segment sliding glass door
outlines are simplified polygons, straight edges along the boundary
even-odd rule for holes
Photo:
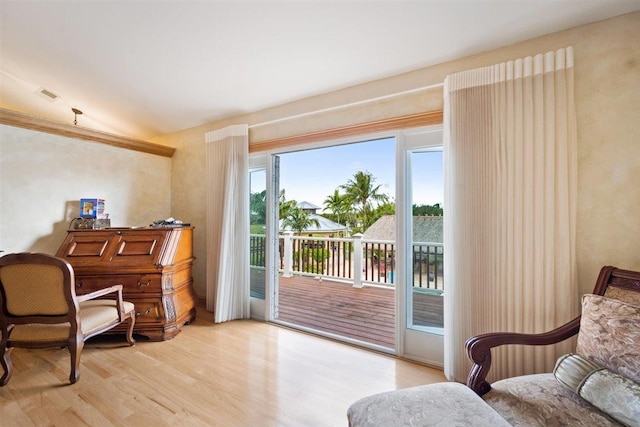
[[[251,316],[299,328],[436,365],[442,365],[442,295],[444,291],[442,272],[442,172],[441,129],[432,127],[297,147],[298,151],[264,153],[252,156],[251,189],[251,218],[252,308],[263,307]]]
[[[399,137],[398,152],[398,187],[399,245],[403,248],[402,253],[403,265],[398,294],[398,325],[399,355],[437,366],[443,366],[443,336],[444,332],[443,299],[444,288],[443,265],[443,226],[444,220],[443,197],[443,163],[441,126],[403,131]]]
[[[267,231],[267,226],[269,213],[268,208],[267,168],[264,162],[268,157],[264,155],[250,157],[249,168],[249,184],[250,188],[249,211],[249,240],[250,292],[251,304],[250,313],[253,318],[262,319],[266,317],[266,306],[265,302],[268,289],[269,275],[269,249]]]

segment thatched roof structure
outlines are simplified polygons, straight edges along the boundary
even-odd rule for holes
[[[438,243],[443,243],[443,216],[413,216],[413,242]],[[373,240],[385,240],[396,241],[396,236],[395,232],[396,226],[395,215],[385,215],[380,218],[363,233],[363,238]]]

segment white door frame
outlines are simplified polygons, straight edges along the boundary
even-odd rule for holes
[[[444,367],[444,336],[440,333],[409,328],[408,318],[412,304],[411,300],[412,296],[408,290],[412,285],[408,272],[413,270],[412,255],[412,203],[411,199],[412,189],[411,153],[418,150],[438,147],[442,147],[442,125],[438,125],[402,130],[397,133],[396,160],[396,234],[397,254],[398,276],[396,291],[396,351],[398,356],[418,361],[434,366]]]
[[[267,242],[265,250],[266,263],[265,268],[265,299],[261,299],[253,297],[250,298],[250,317],[257,320],[267,320],[267,315],[268,299],[268,287],[267,287],[269,272],[270,261],[272,251],[268,243],[268,233],[267,235]],[[267,222],[266,226],[268,231],[269,223],[269,214],[268,195],[269,172],[266,163],[268,156],[264,153],[257,153],[249,156],[248,168],[250,173],[257,170],[265,169],[267,173],[266,182],[265,184],[267,188],[267,213],[266,217]]]
[[[407,290],[407,273],[412,267],[410,253],[411,240],[406,229],[412,224],[412,215],[411,206],[407,206],[411,193],[411,169],[410,154],[414,150],[442,145],[442,124],[393,132],[384,132],[335,140],[319,142],[284,148],[277,150],[250,154],[249,161],[250,168],[265,168],[267,179],[267,234],[266,263],[267,279],[265,285],[265,300],[252,299],[251,303],[252,317],[260,320],[273,321],[275,317],[274,309],[277,298],[277,254],[275,249],[278,242],[277,223],[276,200],[273,194],[274,183],[273,156],[287,152],[311,149],[392,137],[396,139],[396,230],[397,244],[396,259],[398,283],[396,290],[396,355],[438,367],[443,367],[443,335],[408,328],[407,316],[410,294]]]

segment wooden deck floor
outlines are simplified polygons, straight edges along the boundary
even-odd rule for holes
[[[362,288],[355,288],[349,283],[344,283],[323,279],[322,281],[309,277],[294,276],[290,278],[279,277],[279,320],[285,322],[374,344],[393,349],[395,345],[395,291],[391,289],[366,286]],[[414,292],[414,324],[427,326],[442,327],[442,297],[422,292]]]

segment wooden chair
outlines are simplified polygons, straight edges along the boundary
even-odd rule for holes
[[[467,379],[467,386],[481,396],[485,394],[491,390],[491,384],[485,380],[491,366],[491,349],[503,345],[511,344],[534,345],[546,345],[558,343],[579,333],[581,316],[578,316],[567,323],[549,332],[538,334],[510,333],[488,333],[469,338],[465,345],[467,353],[473,364]],[[605,266],[601,270],[594,289],[592,293],[596,295],[603,295],[607,297],[611,294],[617,294],[622,293],[629,296],[633,296],[633,301],[640,301],[640,272],[624,270],[609,266]]]
[[[71,358],[71,371],[69,379],[72,384],[78,381],[80,375],[79,368],[80,354],[87,339],[111,329],[124,322],[128,322],[126,338],[129,345],[134,345],[133,332],[135,321],[134,304],[122,300],[122,285],[117,285],[76,297],[73,267],[64,260],[47,254],[29,253],[16,253],[0,257],[0,362],[4,372],[0,380],[0,386],[6,385],[12,374],[12,364],[10,354],[11,347],[37,348],[58,347],[68,347]],[[113,293],[116,299],[96,299]]]

